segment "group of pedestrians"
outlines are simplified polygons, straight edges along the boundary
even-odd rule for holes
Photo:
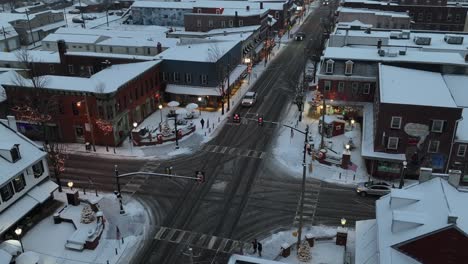
[[[261,258],[262,254],[261,256],[262,249],[262,245],[261,243],[256,240],[258,239],[255,239],[252,241],[253,251],[254,249],[253,254],[257,253],[258,250],[258,254]]]

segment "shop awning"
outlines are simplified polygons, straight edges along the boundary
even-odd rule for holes
[[[220,96],[220,94],[216,87],[204,87],[198,86],[180,85],[168,84],[166,88],[166,92],[168,93],[177,94],[189,95],[200,96]]]
[[[36,200],[41,204],[45,202],[50,196],[58,187],[58,185],[54,182],[50,180],[47,181],[39,185],[37,185],[27,193],[27,195]]]
[[[40,204],[36,200],[27,195],[24,195],[18,199],[14,204],[9,207],[1,212],[0,217],[0,236],[4,233],[11,227],[21,219],[29,212],[35,207]]]

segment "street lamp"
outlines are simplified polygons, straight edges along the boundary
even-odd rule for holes
[[[351,119],[351,124],[353,130],[354,128],[355,120],[353,119]]]
[[[67,184],[68,187],[72,190],[73,190],[73,185],[75,184],[71,181],[70,180]]]
[[[350,147],[349,143],[348,145],[347,143],[345,146],[347,153],[349,153]]]
[[[16,233],[14,234],[16,234],[21,246],[22,251],[24,254],[24,249],[23,244],[21,239],[22,229],[19,227],[17,227],[14,232]]]
[[[159,126],[160,133],[161,131],[162,133],[161,129],[162,131],[161,127],[162,129],[161,125],[163,121],[163,117],[162,113],[163,105],[161,104],[160,103],[158,107],[160,111],[160,116],[161,120]]]
[[[406,160],[402,162],[403,166],[401,170],[400,178],[399,189],[403,189],[402,188],[404,185],[404,175],[407,168],[407,162]]]
[[[201,106],[202,97],[198,97],[199,107],[198,105],[199,112],[199,116],[201,116],[201,108],[200,104]]]
[[[125,210],[124,210],[122,201],[121,188],[119,180],[119,176],[118,167],[119,166],[115,165],[115,179],[116,177],[117,190],[113,192],[117,197],[119,199],[120,213],[121,214],[125,214]]]
[[[133,124],[134,129],[137,128],[138,124],[139,123],[135,122]]]
[[[344,228],[346,224],[346,220],[347,221],[345,218],[341,218],[341,226]]]
[[[82,103],[83,102],[84,102],[86,106],[85,110],[86,110],[87,119],[89,124],[91,137],[93,147],[93,151],[96,152],[95,143],[94,130],[93,123],[92,123],[89,109],[89,105],[87,100],[87,96],[88,95],[84,94],[84,99],[80,101],[79,100],[76,104],[77,107],[81,107]]]

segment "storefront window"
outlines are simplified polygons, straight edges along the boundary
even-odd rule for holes
[[[382,161],[379,161],[378,164],[377,171],[381,172],[392,173],[400,173],[401,169],[401,165],[398,163],[394,163]]]

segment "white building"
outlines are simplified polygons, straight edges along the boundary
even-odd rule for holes
[[[9,116],[7,120],[0,120],[0,173],[0,236],[3,236],[8,230],[16,228],[16,224],[31,211],[47,201],[59,186],[49,179],[49,172],[47,162],[47,155],[42,148],[27,138],[16,130],[16,122],[14,118]]]
[[[460,171],[452,171],[447,175],[433,175],[431,169],[421,168],[420,180],[419,184],[410,185],[402,189],[392,189],[391,193],[376,201],[376,219],[360,221],[356,222],[356,246],[355,263],[366,264],[407,264],[430,263],[466,263],[466,248],[468,244],[468,211],[466,205],[468,198],[468,190],[459,187]]]

